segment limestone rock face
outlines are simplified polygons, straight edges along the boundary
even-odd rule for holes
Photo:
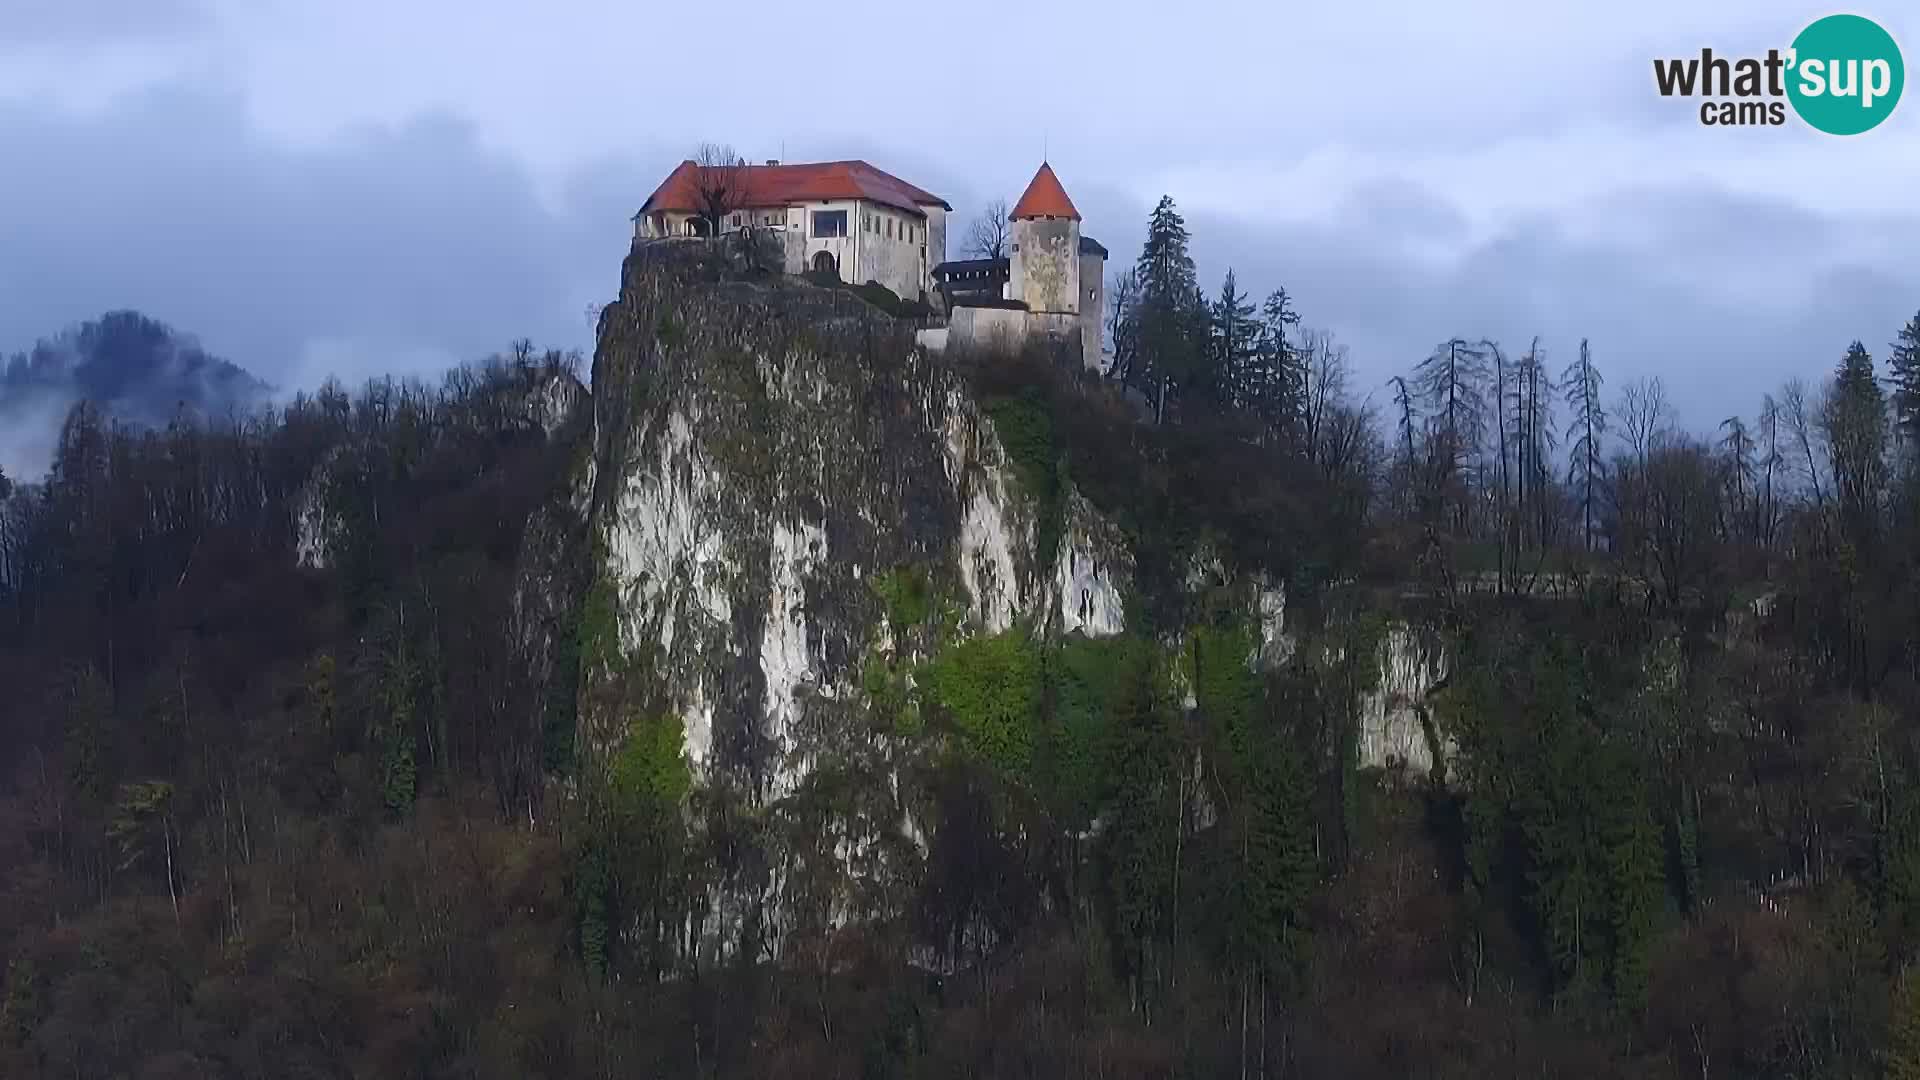
[[[1360,698],[1359,764],[1362,768],[1402,768],[1412,775],[1425,775],[1435,770],[1434,752],[1437,746],[1443,761],[1455,744],[1444,732],[1432,727],[1434,720],[1427,708],[1427,697],[1447,674],[1447,657],[1440,647],[1403,622],[1390,625],[1377,645],[1378,681],[1375,688]]]
[[[1037,552],[1035,509],[1022,492],[990,419],[967,397],[961,377],[915,346],[909,332],[847,294],[792,284],[702,283],[672,261],[633,256],[620,300],[605,310],[593,381],[596,426],[590,500],[606,578],[617,594],[622,649],[651,654],[685,730],[687,753],[697,777],[718,770],[750,776],[761,798],[777,802],[808,771],[808,715],[857,695],[862,663],[886,643],[881,578],[902,571],[957,585],[968,629],[992,634],[1022,619],[1090,633],[1117,633],[1128,562],[1107,523],[1078,499],[1058,551]],[[608,747],[620,736],[584,720],[587,740]]]
[[[775,946],[811,919],[833,925],[882,913],[891,894],[882,884],[910,871],[926,845],[911,788],[900,780],[908,747],[871,731],[862,714],[863,673],[872,659],[914,649],[888,621],[888,585],[908,578],[926,583],[957,620],[956,634],[997,633],[1022,621],[1043,632],[1120,633],[1133,562],[1118,531],[1081,497],[1068,493],[1055,550],[1040,551],[1036,502],[1025,493],[991,420],[969,396],[963,376],[915,344],[909,331],[848,294],[789,282],[710,282],[670,258],[637,250],[628,261],[621,298],[604,309],[592,381],[592,458],[579,475],[597,576],[615,597],[621,652],[647,659],[649,673],[684,732],[684,750],[696,787],[726,783],[785,835],[757,883],[715,883],[693,936],[725,943],[754,908]],[[874,774],[849,811],[818,818],[805,786],[822,761]],[[583,707],[576,739],[602,761],[619,750],[628,719]]]
[[[576,475],[591,578],[611,598],[620,653],[643,664],[659,709],[677,719],[695,792],[723,786],[766,826],[765,863],[752,879],[710,882],[687,939],[726,942],[752,911],[772,949],[803,928],[885,915],[927,850],[925,804],[910,782],[912,741],[874,730],[865,711],[875,659],[926,654],[927,633],[894,625],[889,599],[904,580],[928,583],[930,618],[950,638],[1027,626],[1049,637],[1127,633],[1138,567],[1124,530],[1070,485],[1046,508],[1027,491],[988,410],[972,398],[964,372],[915,343],[912,331],[847,293],[786,280],[720,280],[671,250],[639,248],[627,259],[620,298],[603,309],[591,384],[592,434]],[[1254,634],[1248,665],[1272,669],[1295,657],[1284,587],[1204,553],[1195,557],[1188,585],[1238,596]],[[1401,698],[1420,693],[1430,664],[1392,637],[1381,653],[1383,680],[1361,756],[1415,755],[1424,742],[1408,736]],[[574,743],[588,760],[609,761],[626,741],[632,716],[593,706],[583,691]],[[825,814],[810,782],[828,763],[835,776],[861,776]]]

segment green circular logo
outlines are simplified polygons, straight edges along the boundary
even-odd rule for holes
[[[1898,46],[1888,32],[1872,20],[1856,15],[1836,14],[1814,21],[1794,39],[1789,57],[1788,97],[1795,111],[1809,126],[1832,135],[1857,135],[1876,127],[1892,113],[1900,98],[1904,83],[1904,67]]]

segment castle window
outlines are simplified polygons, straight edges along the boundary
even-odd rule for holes
[[[813,237],[820,238],[844,237],[848,235],[848,212],[843,209],[833,211],[814,211],[813,216]]]
[[[894,221],[889,217],[886,222],[886,234],[889,239],[893,238],[894,230]]]

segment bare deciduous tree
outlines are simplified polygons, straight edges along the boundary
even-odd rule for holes
[[[1333,430],[1342,411],[1350,405],[1348,391],[1351,368],[1348,346],[1336,343],[1330,331],[1311,330],[1302,334],[1303,376],[1301,419],[1303,443],[1311,459],[1324,468],[1330,465],[1330,459],[1343,453],[1353,432]]]
[[[1109,378],[1124,382],[1129,374],[1138,349],[1137,307],[1140,291],[1137,268],[1129,268],[1112,276],[1107,287],[1106,332],[1113,354],[1113,359],[1106,373]]]
[[[1656,443],[1640,477],[1646,488],[1646,549],[1662,595],[1669,604],[1679,603],[1687,589],[1702,584],[1719,561],[1714,557],[1718,521],[1722,518],[1721,502],[1724,490],[1712,449],[1691,438],[1680,436]]]
[[[1573,441],[1568,482],[1575,486],[1581,512],[1582,546],[1591,551],[1599,490],[1605,476],[1601,441],[1606,431],[1608,415],[1601,404],[1600,390],[1603,380],[1593,361],[1587,340],[1582,339],[1578,359],[1568,367],[1562,378],[1566,403],[1573,414],[1566,434]]]
[[[1621,419],[1628,444],[1636,461],[1645,464],[1649,451],[1670,435],[1673,419],[1672,410],[1665,396],[1664,385],[1658,376],[1638,378],[1624,385],[1613,411]]]
[[[1010,209],[1004,199],[995,199],[987,204],[976,218],[969,225],[963,250],[971,258],[996,259],[1007,256],[1010,236]]]
[[[1806,383],[1797,377],[1788,381],[1783,388],[1779,411],[1786,421],[1789,437],[1798,453],[1802,470],[1812,488],[1817,505],[1824,507],[1826,500],[1819,459],[1814,446],[1816,435],[1814,418],[1810,410]]]
[[[727,215],[743,206],[749,176],[745,161],[728,144],[705,143],[697,151],[694,181],[697,218],[706,224],[706,236],[719,237]]]
[[[1784,462],[1780,437],[1781,407],[1770,393],[1764,396],[1759,419],[1759,433],[1761,456],[1758,465],[1759,473],[1756,483],[1757,503],[1755,521],[1756,538],[1764,548],[1771,549],[1774,543],[1780,514],[1779,501],[1775,493],[1774,479]]]

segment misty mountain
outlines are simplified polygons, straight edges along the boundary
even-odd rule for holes
[[[17,475],[36,475],[45,465],[60,419],[76,400],[92,400],[117,421],[146,426],[162,426],[184,411],[210,417],[249,409],[265,401],[271,387],[236,364],[208,353],[190,336],[140,313],[131,310],[111,312],[36,343],[30,351],[13,354],[0,368],[0,466]]]

